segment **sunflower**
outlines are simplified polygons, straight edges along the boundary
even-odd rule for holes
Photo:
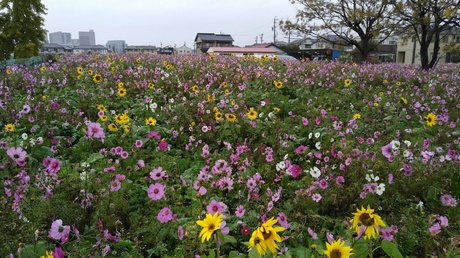
[[[103,104],[99,104],[98,106],[97,104],[97,109],[102,112],[105,112],[106,110],[105,106]]]
[[[118,127],[113,123],[109,124],[108,127],[109,131],[113,132],[117,132],[118,131]]]
[[[396,86],[400,86],[401,84],[400,80],[399,82],[398,80],[396,83]]]
[[[42,71],[46,71],[48,69],[44,66],[43,66],[39,69]]]
[[[225,113],[225,117],[227,121],[231,122],[235,122],[237,117],[235,117],[237,116],[231,113],[227,113],[226,115]]]
[[[124,83],[122,82],[120,82],[116,85],[120,88],[123,88],[124,87]]]
[[[406,104],[407,104],[407,100],[403,97],[400,98],[403,103]]]
[[[93,77],[93,81],[96,83],[98,83],[102,82],[103,79],[101,74],[95,74]]]
[[[251,120],[256,119],[257,117],[257,112],[251,107],[247,114],[247,117]]]
[[[279,60],[278,56],[274,56],[272,60],[274,61],[272,62],[277,62]]]
[[[323,253],[329,258],[346,258],[350,257],[353,253],[351,253],[352,249],[350,246],[345,246],[345,243],[340,239],[338,239],[330,244],[326,242],[326,249]]]
[[[191,89],[194,93],[195,92],[199,91],[199,86],[197,85],[195,85],[191,87]]]
[[[379,105],[379,103],[375,102],[373,104],[374,107],[378,107]]]
[[[118,91],[118,96],[123,97],[125,96],[127,92],[126,93],[126,89],[122,88],[119,88]]]
[[[154,117],[150,117],[146,119],[145,120],[146,125],[155,126],[157,122],[156,119],[152,118]]]
[[[148,84],[148,88],[151,89],[155,88],[154,87],[154,84],[150,82]]]
[[[126,125],[123,127],[125,132],[127,133],[130,132],[130,126],[128,125]]]
[[[367,209],[362,207],[361,210],[357,209],[357,213],[353,213],[354,217],[350,222],[352,222],[352,227],[356,232],[358,234],[362,233],[361,231],[361,227],[365,227],[364,231],[365,237],[364,235],[364,239],[375,238],[379,235],[379,227],[385,227],[385,224],[379,215],[373,214],[374,210],[369,208],[369,205]]]
[[[356,120],[361,118],[361,115],[358,113],[357,113],[353,115],[353,119],[355,119]]]
[[[209,240],[214,232],[219,229],[220,226],[222,222],[222,215],[217,212],[212,215],[208,213],[207,213],[205,219],[196,221],[196,223],[203,228],[198,236],[202,238],[202,242]]]
[[[4,129],[7,131],[13,132],[15,129],[15,125],[11,123],[9,123],[5,125]]]
[[[432,113],[429,113],[426,117],[425,115],[426,125],[430,127],[431,127],[435,125],[436,123],[436,115]]]
[[[283,85],[283,82],[281,81],[274,80],[273,82],[274,86],[278,89],[281,89]]]
[[[167,70],[170,70],[174,67],[170,64],[168,64],[166,67]]]
[[[272,254],[275,254],[277,249],[279,248],[276,242],[282,242],[281,238],[278,234],[286,229],[283,227],[272,227],[277,223],[278,219],[271,218],[255,230],[252,235],[249,241],[249,248],[256,247],[259,254],[264,256],[267,248],[269,249]]]
[[[6,72],[9,76],[12,72],[12,70],[10,69],[6,69]]]
[[[225,89],[228,85],[228,83],[227,82],[223,82],[222,85]]]
[[[90,75],[93,75],[93,71],[91,70],[92,69],[88,70],[87,74],[88,72],[88,75],[92,76]]]
[[[280,108],[276,107],[273,108],[275,109],[273,109],[275,113],[279,113],[280,112]]]
[[[351,85],[351,80],[349,79],[345,79],[344,81],[344,85],[347,87]]]
[[[217,59],[216,58],[215,56],[210,56],[209,60],[213,61]]]
[[[100,120],[103,122],[107,121],[108,117],[105,115],[101,115],[103,116],[99,116]]]
[[[218,122],[219,121],[221,120],[223,116],[221,115],[223,114],[217,111],[215,114],[215,118]]]

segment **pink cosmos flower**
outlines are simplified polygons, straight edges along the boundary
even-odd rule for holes
[[[155,185],[152,184],[149,186],[148,191],[148,197],[152,199],[153,200],[158,200],[165,197],[165,186],[161,184],[157,183],[153,184]]]
[[[309,118],[302,117],[302,124],[305,126],[307,126],[309,122],[308,119]]]
[[[390,159],[392,156],[392,144],[390,143],[386,145],[381,148],[382,152],[383,155],[388,159]]]
[[[307,230],[308,232],[312,238],[313,240],[317,240],[318,238],[317,233],[315,233],[309,226]]]
[[[212,200],[208,205],[206,208],[208,213],[212,215],[217,212],[219,213],[223,213],[227,206],[222,202],[217,202],[216,200]]]
[[[166,175],[166,170],[165,172],[161,166],[160,166],[154,169],[150,172],[150,178],[151,178],[156,181],[156,180],[160,180],[161,179]]]
[[[85,132],[87,137],[90,138],[95,137],[93,138],[104,139],[105,137],[105,135],[103,129],[99,123],[91,122],[90,122],[86,131]]]
[[[113,192],[117,191],[121,188],[121,184],[119,180],[117,179],[115,179],[111,181],[110,186],[110,191]]]
[[[11,148],[7,150],[7,155],[12,158],[15,162],[19,164],[19,163],[24,162],[27,154],[21,147],[14,148],[16,147],[11,147]]]
[[[312,195],[312,199],[316,202],[319,202],[322,198],[322,196],[320,194],[316,193]]]
[[[182,226],[180,225],[179,224],[178,231],[178,236],[179,240],[182,240],[184,236],[184,231]]]
[[[162,151],[166,151],[168,147],[168,143],[164,141],[160,141],[158,145],[160,150]]]
[[[236,216],[240,218],[243,217],[245,213],[245,209],[243,205],[239,205],[236,209],[235,213],[235,217]]]
[[[171,221],[173,218],[173,214],[169,207],[163,207],[165,208],[161,209],[157,216],[157,220],[161,222],[161,223],[165,223]]]
[[[63,220],[60,219],[56,220],[52,223],[51,228],[49,232],[49,237],[54,239],[56,240],[60,240],[65,238],[69,235],[70,231],[70,226],[64,226],[62,221]]]
[[[291,171],[292,177],[297,178],[302,172],[302,170],[300,166],[298,165],[292,165],[289,169],[290,173]]]
[[[291,228],[290,227],[290,224],[288,223],[286,215],[282,212],[281,211],[278,215],[277,220],[278,218],[278,223],[283,227],[287,229]]]

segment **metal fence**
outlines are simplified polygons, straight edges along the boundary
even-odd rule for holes
[[[6,70],[6,67],[14,65],[16,65],[31,66],[43,63],[45,59],[43,56],[34,56],[36,57],[26,58],[14,59],[4,60],[0,60],[0,71],[2,71]]]

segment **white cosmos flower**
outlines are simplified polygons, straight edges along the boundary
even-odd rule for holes
[[[384,183],[380,183],[377,188],[376,194],[377,193],[378,195],[382,195],[385,190],[385,185]]]
[[[312,167],[314,168],[310,169],[310,173],[312,177],[316,179],[321,175],[321,171],[316,167]]]
[[[318,132],[317,132],[314,134],[315,138],[319,138],[320,137],[320,133]]]
[[[28,137],[27,133],[23,133],[21,136],[23,140],[27,140],[28,138]]]
[[[315,145],[315,146],[319,151],[321,148],[321,142],[317,142]]]

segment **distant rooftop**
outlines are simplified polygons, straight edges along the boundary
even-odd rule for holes
[[[196,42],[199,37],[202,41],[211,41],[216,42],[225,41],[229,41],[233,42],[234,41],[230,34],[223,34],[205,33],[197,33],[195,40]]]

